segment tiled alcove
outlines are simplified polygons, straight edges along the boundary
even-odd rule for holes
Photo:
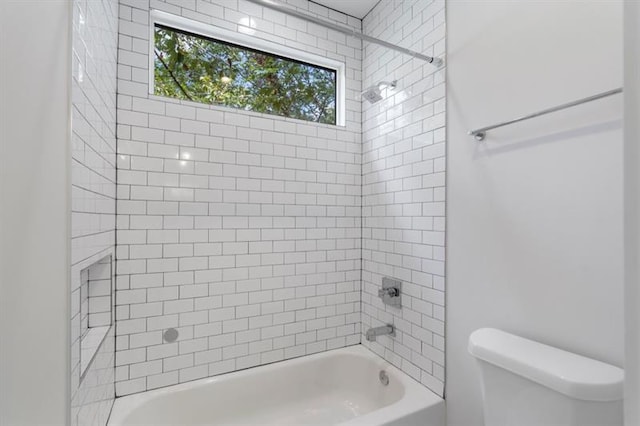
[[[107,255],[87,267],[80,272],[81,285],[80,290],[80,329],[80,374],[83,376],[108,333],[113,321],[113,276],[112,255]]]

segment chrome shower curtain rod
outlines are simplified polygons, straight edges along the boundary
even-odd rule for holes
[[[247,0],[253,3],[313,23],[347,35],[391,49],[414,57],[430,63],[439,68],[444,64],[442,59],[428,56],[412,50],[404,48],[377,38],[369,36],[352,29],[323,20],[301,12],[277,2],[270,0]]]

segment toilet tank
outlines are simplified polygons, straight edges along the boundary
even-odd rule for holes
[[[484,411],[485,426],[617,426],[623,424],[623,370],[611,365],[495,329],[483,328],[472,333],[469,339],[469,351],[476,359],[480,368]]]

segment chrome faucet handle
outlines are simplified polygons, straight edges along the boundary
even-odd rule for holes
[[[384,296],[391,297],[398,297],[400,294],[400,290],[396,287],[389,287],[387,288],[383,288],[378,290],[378,297],[386,297]]]
[[[382,288],[378,290],[378,295],[382,300],[383,304],[392,306],[398,308],[400,308],[402,304],[402,281],[388,277],[382,277]]]

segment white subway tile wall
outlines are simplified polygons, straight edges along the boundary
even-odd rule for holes
[[[115,247],[116,171],[116,89],[118,22],[118,0],[73,0],[72,113],[72,132],[71,139],[72,161],[71,264],[71,425],[105,425],[115,396],[114,339],[115,329],[110,330],[81,380],[80,349],[81,323],[81,271],[107,255],[114,254]],[[106,324],[104,314],[97,322],[98,316],[93,317],[94,324]]]
[[[85,374],[72,402],[72,415],[71,424],[81,426],[89,425],[102,426],[106,425],[108,420],[115,397],[115,376],[114,372],[115,342],[115,327],[110,327],[101,345],[95,354],[90,365]]]
[[[85,330],[88,328],[108,326],[112,325],[112,280],[113,276],[112,271],[112,258],[108,256],[94,263],[88,268],[81,271],[81,329]]]
[[[116,325],[116,394],[124,395],[344,346],[360,343],[361,223],[361,41],[241,0],[121,0],[119,9],[117,242]],[[242,18],[251,17],[255,23],[255,36],[346,63],[346,127],[325,125],[148,95],[149,10],[156,9],[236,31]],[[292,0],[288,3],[308,13],[360,30],[362,21],[306,1]],[[176,342],[164,342],[162,332],[174,327],[180,334]]]
[[[445,72],[423,61],[365,42],[363,58],[363,86],[367,87],[379,81],[398,79],[398,90],[388,92],[390,96],[374,105],[363,103],[363,169],[362,330],[392,322],[396,328],[396,337],[382,336],[372,343],[362,340],[365,345],[439,395],[444,393],[444,308],[445,216]],[[383,0],[363,19],[363,30],[367,34],[431,56],[445,57],[445,0]],[[384,306],[376,293],[385,275],[403,281],[402,308]]]

